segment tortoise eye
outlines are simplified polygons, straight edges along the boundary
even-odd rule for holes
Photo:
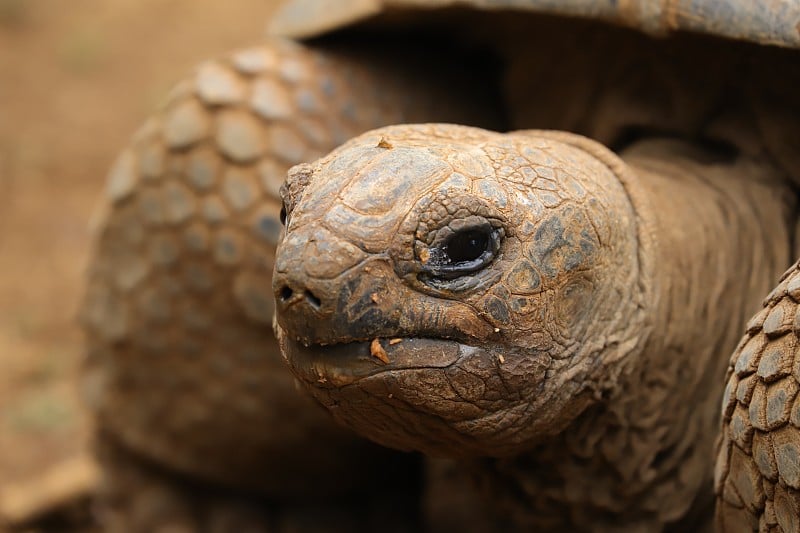
[[[453,264],[472,262],[480,258],[489,248],[491,237],[492,235],[482,230],[471,229],[473,230],[462,231],[455,234],[449,238],[442,248],[446,257]]]
[[[501,228],[495,228],[488,224],[461,229],[449,236],[442,242],[429,248],[429,256],[423,267],[423,271],[429,276],[442,280],[448,280],[474,273],[482,269],[490,263],[499,249],[501,239],[503,232]]]
[[[285,205],[281,208],[279,216],[281,224],[285,226],[286,224],[287,214],[286,210]]]

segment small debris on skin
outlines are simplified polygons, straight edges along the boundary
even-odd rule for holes
[[[496,327],[495,326],[494,331],[495,333],[499,333],[500,332],[500,328]]]
[[[501,353],[498,357],[500,363],[503,364],[505,361],[505,359],[503,355]]]
[[[388,345],[394,345],[400,343],[404,339],[400,338],[394,338],[390,340],[389,341]]]
[[[377,293],[372,293],[370,297],[373,303],[378,304],[380,300],[379,301],[379,297]]]
[[[394,147],[393,146],[386,138],[382,136],[379,141],[377,145],[377,147],[387,149],[391,149]]]
[[[381,345],[379,339],[375,338],[371,343],[370,347],[370,351],[371,355],[385,364],[389,364],[389,361],[387,353]]]
[[[430,259],[430,252],[427,248],[423,248],[419,253],[419,257],[420,261],[424,264],[428,262]]]

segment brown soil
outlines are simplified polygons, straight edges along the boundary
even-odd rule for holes
[[[276,0],[76,0],[55,2],[48,0],[0,0],[0,488],[38,475],[49,466],[76,453],[84,445],[88,431],[87,415],[81,409],[75,380],[82,350],[80,333],[75,317],[83,285],[83,273],[90,242],[89,221],[102,189],[105,173],[118,150],[172,85],[198,61],[259,40]]]

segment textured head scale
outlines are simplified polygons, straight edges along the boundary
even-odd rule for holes
[[[278,248],[274,284],[278,308],[278,334],[293,370],[344,423],[389,446],[441,454],[446,449],[459,449],[465,454],[510,454],[541,436],[557,432],[597,397],[621,368],[617,364],[639,342],[633,323],[641,300],[636,216],[627,193],[610,166],[586,151],[538,133],[503,135],[473,128],[445,125],[393,126],[362,135],[312,165],[295,166],[285,188],[286,236]]]

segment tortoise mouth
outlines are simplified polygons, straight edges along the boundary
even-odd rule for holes
[[[508,455],[519,451],[518,427],[505,421],[525,417],[526,403],[517,398],[507,401],[490,389],[505,383],[502,357],[490,348],[471,346],[452,339],[418,337],[382,338],[377,340],[385,354],[375,355],[374,341],[359,341],[323,346],[318,344],[305,346],[302,342],[290,340],[278,329],[281,348],[295,375],[316,400],[340,423],[364,437],[387,447],[408,451],[414,450],[433,455],[453,457],[466,457]],[[528,377],[511,373],[508,385],[513,387]]]
[[[407,337],[385,338],[330,345],[312,344],[307,346],[282,334],[279,337],[282,353],[296,376],[312,386],[326,388],[344,387],[362,379],[381,374],[407,370],[432,369],[446,369],[463,357],[475,354],[483,349],[447,339]]]

